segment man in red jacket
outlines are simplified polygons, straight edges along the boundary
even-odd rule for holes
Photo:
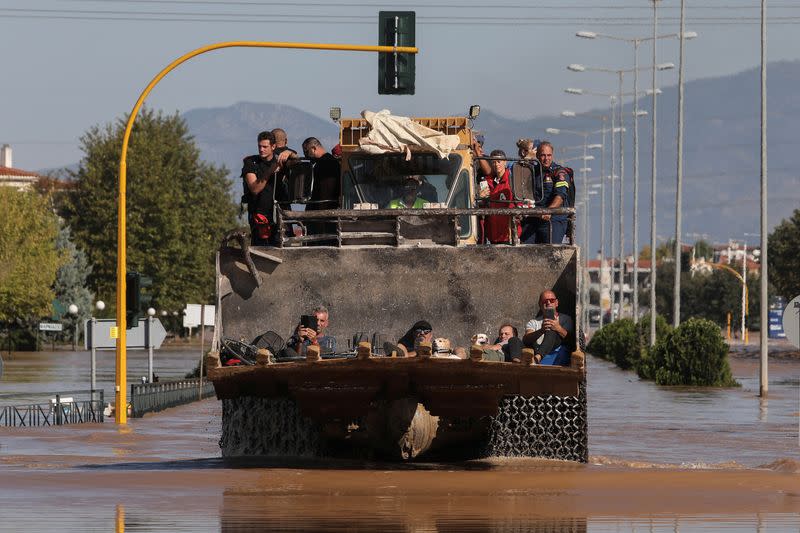
[[[485,177],[488,187],[482,187],[478,197],[488,201],[488,208],[502,208],[515,207],[510,180],[510,171],[507,166],[506,154],[500,149],[491,151],[490,156],[491,175]],[[506,215],[492,215],[486,217],[484,228],[484,242],[495,244],[510,244],[512,240],[512,225],[511,217]]]

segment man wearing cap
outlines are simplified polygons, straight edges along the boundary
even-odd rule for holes
[[[433,337],[432,326],[427,320],[418,321],[398,340],[397,347],[404,357],[415,357],[420,343],[425,342],[432,343]]]
[[[486,181],[488,187],[482,188],[479,194],[480,199],[488,200],[488,208],[502,208],[515,207],[510,181],[511,173],[507,166],[506,155],[503,150],[496,149],[491,152],[491,172]],[[512,230],[511,217],[507,215],[490,215],[485,218],[484,229],[484,242],[495,244],[510,244],[512,240]]]
[[[424,208],[425,201],[418,196],[419,187],[422,183],[422,177],[418,175],[410,175],[405,177],[403,184],[402,196],[398,198],[392,199],[389,203],[389,209],[415,208]]]
[[[536,155],[542,170],[542,179],[533,179],[534,206],[550,208],[568,207],[569,189],[570,185],[567,171],[553,161],[553,145],[547,141],[542,141],[537,150]],[[553,215],[547,214],[536,217],[527,217],[523,223],[521,240],[527,244],[549,243],[556,244],[561,244],[567,229],[567,215]]]

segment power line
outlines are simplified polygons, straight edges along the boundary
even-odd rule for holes
[[[340,22],[348,24],[376,24],[373,16],[344,15],[338,16],[317,16],[280,14],[261,15],[245,14],[151,13],[99,12],[95,14],[73,14],[60,14],[54,13],[0,14],[0,19],[72,20],[83,21],[134,21],[157,22],[198,22],[221,23],[270,23],[309,24],[328,23],[330,19],[336,17]],[[580,23],[600,23],[606,26],[624,26],[637,27],[649,25],[649,21],[645,19],[557,18],[519,18],[509,19],[505,17],[462,17],[458,18],[441,16],[442,17],[420,17],[418,21],[419,25],[453,26],[488,25],[517,26],[573,26]],[[744,17],[732,17],[728,18],[710,18],[693,22],[692,26],[715,26],[758,25],[760,20]],[[800,16],[796,17],[779,17],[770,21],[770,25],[793,25],[800,24]],[[678,25],[676,22],[664,22],[665,26]],[[225,19],[220,17],[239,17]]]
[[[239,0],[235,1],[219,0],[70,0],[74,2],[90,1],[107,3],[133,3],[156,4],[191,5],[214,5],[263,6],[272,8],[276,7],[271,2]],[[499,9],[531,9],[540,10],[544,9],[603,10],[645,10],[649,11],[653,8],[648,5],[633,5],[629,6],[611,5],[571,5],[555,4],[551,5],[511,4],[498,4],[490,6],[492,10]],[[294,2],[291,7],[354,7],[397,8],[397,3],[333,2]],[[472,5],[466,5],[462,3],[444,4],[416,3],[404,3],[403,7],[447,9],[487,9],[486,4]],[[760,9],[759,5],[744,5],[725,2],[720,4],[692,6],[692,10],[699,9]],[[799,9],[800,5],[787,4],[770,5],[770,9]],[[659,10],[677,10],[680,6],[660,6]]]

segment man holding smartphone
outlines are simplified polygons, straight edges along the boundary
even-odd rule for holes
[[[558,311],[558,300],[554,292],[546,289],[539,297],[539,305],[540,313],[526,324],[526,331],[522,342],[528,347],[533,348],[536,353],[536,361],[542,364],[569,366],[570,362],[570,355],[575,343],[574,324],[571,317]]]
[[[331,353],[335,352],[335,338],[324,334],[329,324],[329,311],[323,306],[319,306],[314,309],[312,315],[303,315],[299,324],[296,329],[294,335],[289,339],[288,347],[294,350],[297,354],[302,356],[306,354],[306,347],[310,345],[319,345],[322,353]]]

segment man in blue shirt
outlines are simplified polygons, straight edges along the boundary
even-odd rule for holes
[[[565,169],[553,161],[553,145],[547,141],[541,141],[536,153],[542,173],[542,179],[533,179],[534,206],[551,208],[568,207],[568,194],[570,185],[568,175]],[[527,244],[549,243],[556,244],[561,244],[567,229],[567,215],[551,215],[547,214],[539,217],[527,217],[523,223],[521,240]]]

